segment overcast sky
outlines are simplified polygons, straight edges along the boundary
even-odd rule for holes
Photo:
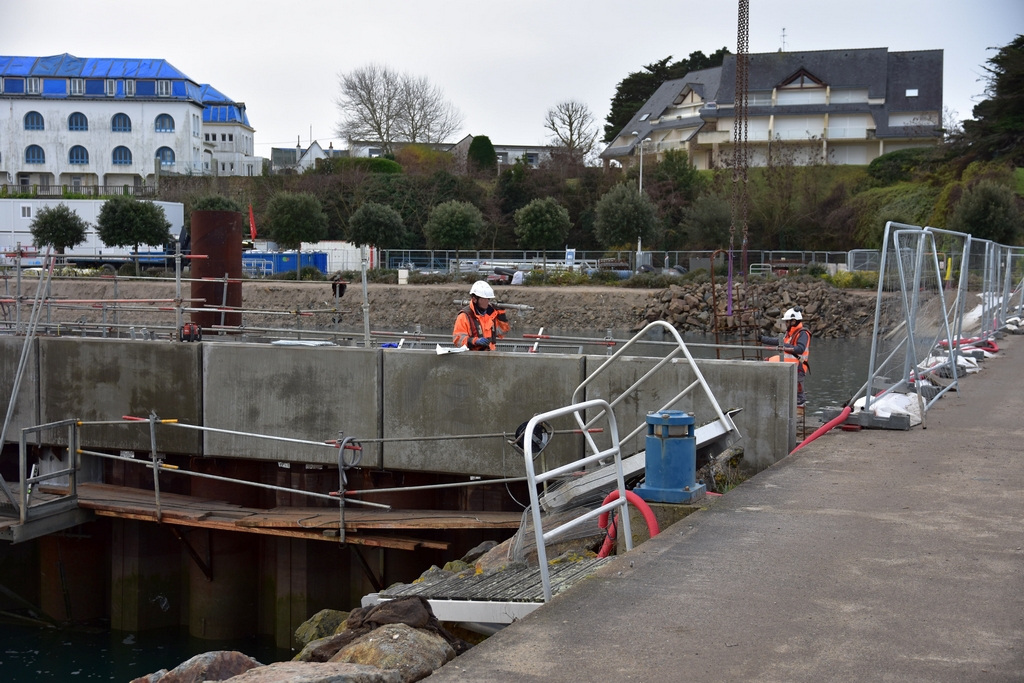
[[[638,4],[605,0],[291,0],[182,0],[158,3],[98,0],[0,0],[0,55],[41,56],[67,52],[80,57],[163,58],[199,83],[208,83],[247,106],[259,156],[269,156],[270,146],[307,145],[310,138],[344,147],[335,137],[337,74],[374,61],[430,78],[465,115],[463,133],[486,134],[497,144],[544,144],[544,112],[557,101],[572,98],[587,102],[601,128],[617,83],[630,72],[672,54],[677,59],[699,49],[707,54],[723,46],[736,50],[736,1],[647,0]],[[983,91],[982,64],[1024,28],[1024,0],[750,0],[750,52],[778,51],[785,28],[787,51],[879,47],[899,50],[944,49],[944,103],[966,119]]]

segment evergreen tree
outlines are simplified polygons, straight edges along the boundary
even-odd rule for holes
[[[984,68],[988,74],[987,99],[976,105],[973,110],[974,120],[968,120],[963,123],[965,137],[977,151],[987,158],[1004,158],[1018,165],[1024,164],[1024,35],[1019,35],[987,62],[990,66]]]
[[[470,144],[467,154],[468,171],[472,172],[485,172],[489,173],[493,172],[497,164],[497,156],[491,141],[487,136],[480,135],[474,137]]]
[[[323,212],[321,203],[314,196],[304,193],[279,192],[272,197],[267,205],[266,216],[270,233],[275,241],[286,249],[295,249],[297,253],[296,280],[301,279],[301,242],[318,242],[326,237],[328,218]]]
[[[621,183],[602,196],[595,208],[595,232],[599,241],[608,248],[632,243],[638,239],[649,241],[654,235],[658,222],[656,207],[647,195],[638,192],[635,186],[630,183]]]
[[[516,233],[523,248],[534,250],[546,250],[563,242],[571,226],[569,212],[552,197],[542,199],[535,199],[515,213]],[[546,251],[543,252],[544,272],[546,275]]]
[[[36,214],[30,227],[36,247],[51,246],[58,254],[63,254],[66,249],[77,245],[85,241],[88,223],[66,205],[62,203],[52,207],[43,207]]]
[[[983,180],[965,193],[955,208],[949,221],[950,229],[970,234],[975,238],[991,240],[1006,245],[1015,245],[1020,234],[1021,214],[1018,199],[1010,188],[989,180]]]
[[[105,201],[97,219],[97,232],[103,243],[109,246],[122,247],[132,246],[136,255],[135,262],[136,275],[140,275],[140,267],[138,257],[139,246],[143,244],[161,248],[168,242],[171,225],[166,219],[163,208],[148,201],[138,201],[129,195],[119,195]]]
[[[400,247],[404,234],[404,227],[401,214],[390,206],[373,202],[365,202],[353,214],[349,220],[348,227],[348,236],[350,241],[358,246],[369,245],[384,249],[388,249]]]
[[[474,247],[484,226],[484,221],[480,210],[471,204],[452,200],[434,207],[424,228],[428,243],[431,248],[452,249],[456,250],[456,277],[460,275],[459,262],[459,250]]]

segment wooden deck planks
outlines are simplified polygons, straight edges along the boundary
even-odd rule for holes
[[[169,524],[338,542],[339,509],[326,507],[282,508],[267,509],[248,508],[223,501],[161,492],[161,520]],[[448,549],[449,542],[405,537],[397,535],[375,536],[362,533],[371,530],[383,531],[465,529],[516,529],[521,521],[521,513],[430,510],[373,510],[345,507],[346,542],[361,545],[411,550],[417,547]],[[98,483],[86,483],[78,486],[80,508],[93,510],[99,516],[148,521],[157,521],[155,497],[153,491]]]

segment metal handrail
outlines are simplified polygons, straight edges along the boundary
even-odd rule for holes
[[[524,458],[531,501],[531,510],[545,602],[552,600],[551,586],[547,559],[546,542],[598,515],[623,507],[622,522],[627,551],[632,549],[632,540],[623,471],[616,420],[609,404],[602,399],[592,399],[536,415],[528,422],[523,435]],[[559,476],[579,469],[609,457],[614,457],[619,498],[546,532],[543,531],[537,485]],[[594,453],[559,467],[537,474],[534,467],[533,434],[539,423],[573,412],[579,421],[579,413],[588,409],[604,407],[599,415],[606,415],[613,446],[603,451],[594,448]]]
[[[698,386],[702,388],[716,415],[726,431],[735,431],[736,427],[729,416],[723,411],[698,367],[677,329],[668,322],[659,320],[650,323],[623,345],[577,387],[572,396],[573,403],[580,401],[587,387],[611,365],[633,346],[641,342],[650,330],[659,327],[669,332],[675,340],[675,344],[666,356],[639,379],[622,392],[608,404],[612,408],[618,405],[666,365],[677,361],[676,357],[682,353],[696,377],[695,381],[661,407],[657,408],[655,413],[670,409]],[[604,414],[599,413],[585,423],[578,412],[574,415],[589,445],[593,450],[597,450],[596,444],[587,429]],[[617,448],[621,448],[625,443],[646,429],[646,422],[642,422],[623,439],[617,443]]]

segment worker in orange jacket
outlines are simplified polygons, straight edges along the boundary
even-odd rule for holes
[[[496,340],[504,337],[510,327],[504,310],[495,308],[492,304],[495,297],[492,287],[486,281],[476,281],[470,291],[470,305],[460,311],[456,319],[453,331],[453,344],[457,347],[466,347],[472,351],[480,351],[495,350]]]
[[[768,360],[796,363],[798,379],[797,392],[797,407],[803,406],[805,402],[805,396],[803,386],[806,373],[809,368],[809,361],[810,333],[802,324],[802,312],[797,308],[791,308],[785,312],[782,318],[788,330],[781,340],[776,337],[762,336],[760,340],[764,345],[780,347],[780,355]]]

